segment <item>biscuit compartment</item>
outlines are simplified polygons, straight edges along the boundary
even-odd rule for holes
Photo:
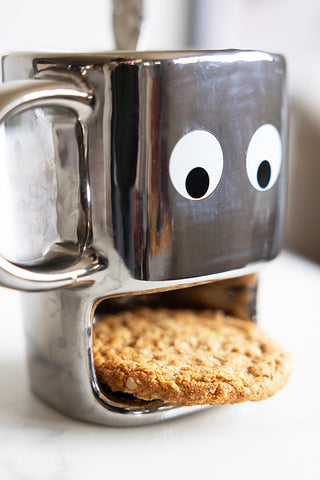
[[[242,319],[256,321],[257,274],[249,275],[197,285],[187,286],[173,290],[129,295],[125,295],[104,299],[99,303],[94,312],[93,329],[101,317],[106,315],[139,308],[145,306],[150,308],[199,309],[199,311],[204,309],[221,310],[227,314]],[[178,406],[165,403],[161,400],[142,400],[129,393],[113,392],[108,385],[101,383],[95,372],[94,362],[92,362],[95,379],[95,392],[102,403],[115,410],[122,409],[135,413],[145,413],[160,409],[172,408]]]
[[[256,300],[258,281],[257,273],[243,276],[200,284],[189,286],[188,285],[178,286],[174,289],[148,292],[135,292],[129,295],[122,295],[110,297],[103,299],[96,307],[94,314],[94,321],[98,321],[99,316],[143,306],[153,307],[186,308],[200,309],[207,308],[217,310],[221,310],[227,314],[243,319],[256,321]]]

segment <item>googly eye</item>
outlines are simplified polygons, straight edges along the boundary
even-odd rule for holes
[[[177,192],[184,197],[191,200],[201,200],[209,196],[217,187],[221,178],[223,169],[223,153],[219,142],[214,135],[206,131],[200,130],[195,130],[185,135],[176,143],[171,154],[169,164],[169,175],[172,183]]]
[[[265,124],[258,128],[253,135],[250,141],[247,152],[246,161],[246,168],[248,177],[251,183],[257,190],[262,191],[270,189],[275,183],[279,174],[281,166],[282,150],[281,139],[278,130],[272,124]]]

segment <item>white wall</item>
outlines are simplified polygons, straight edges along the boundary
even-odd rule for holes
[[[80,51],[109,50],[114,48],[112,25],[112,0],[55,0],[51,1],[39,0],[0,0],[0,16],[1,20],[0,37],[0,54],[9,51],[31,51],[51,50],[58,51]],[[187,24],[187,16],[189,0],[144,0],[144,6],[146,21],[146,26],[142,47],[150,49],[165,49],[182,48],[185,42]]]
[[[15,50],[65,50],[98,49],[110,44],[110,32],[106,30],[108,3],[104,0],[91,0],[90,2],[82,0],[58,0],[50,1],[28,0],[1,0],[0,7],[1,20],[0,39],[0,46],[1,52]]]

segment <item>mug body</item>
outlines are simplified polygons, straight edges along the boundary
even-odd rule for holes
[[[285,102],[285,66],[283,57],[262,52],[229,50],[224,51],[154,52],[123,52],[88,54],[46,53],[9,54],[2,59],[4,82],[29,79],[60,81],[92,93],[94,101],[92,113],[85,121],[62,105],[33,108],[9,119],[0,131],[2,151],[0,205],[5,234],[0,237],[0,251],[8,259],[31,270],[49,272],[55,268],[68,272],[74,260],[84,257],[88,249],[104,259],[104,269],[92,273],[77,284],[61,288],[22,294],[22,300],[31,388],[38,396],[59,410],[76,418],[111,425],[141,425],[188,413],[193,409],[148,402],[130,404],[103,391],[95,374],[92,350],[92,329],[99,301],[108,297],[136,294],[156,290],[165,290],[235,275],[244,275],[246,269],[273,258],[280,249],[284,216],[286,115]],[[226,295],[229,301],[239,289],[238,285]],[[255,301],[255,286],[247,295]]]
[[[87,208],[90,212],[89,244],[118,269],[124,269],[134,279],[157,281],[182,279],[231,271],[273,258],[280,249],[284,211],[285,183],[284,141],[286,130],[284,83],[285,67],[283,57],[260,51],[217,51],[104,53],[96,54],[14,54],[3,58],[3,78],[5,82],[27,78],[63,78],[79,84],[83,82],[91,89],[95,98],[95,107],[87,126],[88,166],[79,166],[76,148],[76,123],[72,114],[65,109],[35,109],[26,113],[25,132],[31,124],[34,132],[29,138],[39,137],[38,154],[24,162],[21,184],[32,180],[31,170],[38,172],[38,181],[31,185],[26,209],[33,212],[33,220],[24,220],[27,233],[37,232],[37,237],[27,245],[19,246],[12,254],[13,259],[28,263],[42,261],[57,245],[74,246],[79,250],[88,239],[88,232],[84,233],[79,202],[83,185],[90,189]],[[13,142],[18,157],[31,154]]]

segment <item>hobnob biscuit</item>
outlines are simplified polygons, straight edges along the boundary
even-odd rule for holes
[[[241,402],[248,400],[257,401],[271,396],[285,384],[289,376],[291,367],[290,356],[282,350],[280,346],[259,329],[252,321],[239,319],[225,315],[222,311],[141,307],[134,310],[107,315],[99,319],[94,326],[93,335],[93,347],[95,370],[100,383],[105,384],[114,392],[126,392],[144,400],[160,399],[167,403],[185,405],[220,405]]]

